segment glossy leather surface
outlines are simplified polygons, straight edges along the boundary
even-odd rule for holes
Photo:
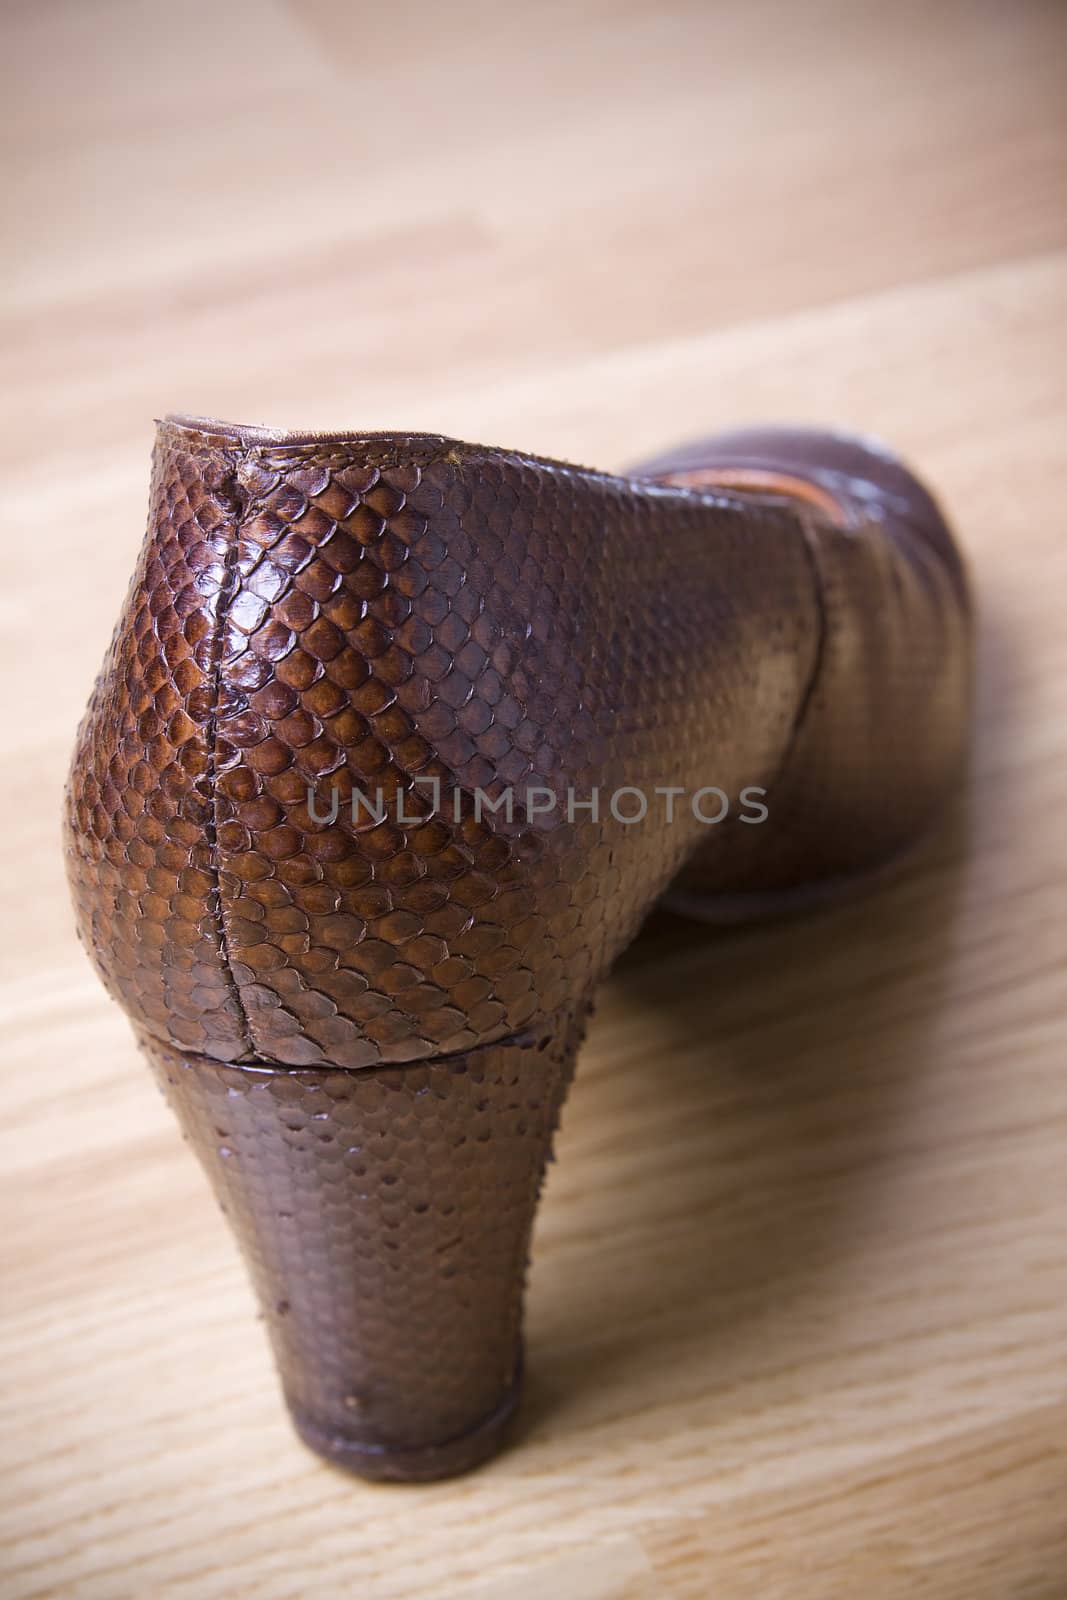
[[[200,1160],[246,1260],[296,1428],[313,1449],[365,1478],[420,1480],[464,1471],[499,1447],[516,1407],[522,1380],[522,1307],[530,1234],[546,1160],[574,1067],[585,1016],[569,1012],[497,1044],[431,1061],[352,1072],[318,1069],[251,1069],[178,1054],[143,1040],[162,1091]]]
[[[280,435],[179,418],[159,426],[146,542],[76,746],[68,792],[67,857],[80,931],[109,989],[151,1037],[222,1061],[358,1068],[454,1052],[503,1037],[584,997],[672,879],[703,896],[767,893],[861,873],[898,854],[935,815],[961,768],[970,693],[970,611],[960,561],[936,504],[908,472],[876,449],[829,435],[752,432],[692,447],[621,478],[427,435]],[[766,788],[768,821],[706,826],[683,801],[668,826],[657,803],[642,822],[621,821],[606,808],[615,790]],[[767,491],[767,471],[809,479],[842,513]],[[694,484],[724,467],[761,473],[758,492]],[[497,798],[509,786],[518,798],[513,821],[475,809],[475,790]],[[385,799],[385,820],[347,813],[352,788]],[[534,787],[557,797],[552,813],[530,815],[522,799]],[[336,783],[341,811],[331,827],[311,820],[308,790],[324,816]],[[433,776],[448,803],[430,816]],[[414,822],[396,821],[397,792]],[[581,806],[599,789],[600,817]]]
[[[105,982],[132,1017],[159,1082],[206,1171],[248,1262],[296,1428],[316,1451],[367,1478],[423,1480],[465,1470],[499,1448],[520,1392],[524,1272],[542,1174],[581,1035],[590,989],[662,891],[700,914],[756,909],[857,882],[905,849],[936,815],[961,767],[970,691],[970,612],[958,557],[935,504],[902,467],[867,446],[820,434],[746,434],[689,448],[621,478],[428,436],[304,437],[172,419],[158,431],[147,539],[75,749],[68,792],[67,856],[79,927]],[[765,792],[766,820],[748,824],[750,791]],[[514,814],[480,807],[512,793]],[[349,809],[354,788],[379,811]]]

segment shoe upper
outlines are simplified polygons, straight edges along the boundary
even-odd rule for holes
[[[157,431],[146,542],[76,743],[66,798],[67,860],[79,929],[109,989],[148,1034],[221,1060],[358,1067],[455,1051],[507,1034],[584,996],[681,868],[700,893],[764,891],[864,871],[903,849],[942,803],[965,748],[970,676],[970,607],[951,537],[933,503],[852,471],[821,482],[833,507],[691,479],[714,456],[675,458],[622,478],[428,435],[279,435],[189,419],[167,419]],[[766,820],[753,827],[739,800],[743,790],[765,791]]]

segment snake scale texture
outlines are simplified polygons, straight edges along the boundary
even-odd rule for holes
[[[430,435],[283,434],[174,417],[158,426],[146,541],[76,744],[65,805],[67,862],[79,931],[106,986],[124,1008],[236,1231],[266,1315],[286,1396],[301,1434],[323,1454],[369,1477],[430,1478],[470,1467],[499,1447],[520,1390],[522,1289],[537,1195],[593,987],[660,897],[696,914],[731,919],[847,890],[896,860],[933,824],[962,768],[969,717],[972,619],[965,575],[944,518],[925,488],[880,446],[832,435],[770,429],[723,436],[615,476]]]

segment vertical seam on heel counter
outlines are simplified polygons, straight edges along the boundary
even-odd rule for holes
[[[215,927],[221,965],[227,986],[237,1010],[246,1054],[251,1055],[255,1049],[250,1020],[234,970],[230,951],[222,887],[219,843],[218,766],[218,728],[223,687],[222,678],[228,613],[239,586],[240,532],[248,497],[239,479],[240,451],[225,450],[225,455],[230,472],[225,485],[232,507],[232,531],[224,559],[223,577],[216,605],[209,663],[210,675],[210,710],[203,729],[207,763],[204,779],[207,805],[206,839],[212,876],[214,881],[212,917]]]

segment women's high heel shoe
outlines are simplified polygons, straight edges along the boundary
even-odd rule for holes
[[[105,983],[125,1010],[237,1233],[267,1320],[285,1395],[301,1435],[322,1454],[370,1478],[430,1479],[469,1468],[498,1448],[520,1391],[522,1285],[538,1192],[594,986],[660,895],[700,915],[747,916],[862,884],[921,837],[960,772],[968,720],[972,626],[964,571],[938,507],[913,476],[878,447],[834,435],[780,430],[727,435],[615,477],[430,435],[283,433],[173,416],[158,427],[148,532],[121,617],[77,739],[66,800],[66,856],[80,933]]]

